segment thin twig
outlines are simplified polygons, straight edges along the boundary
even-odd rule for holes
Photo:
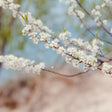
[[[84,10],[86,14],[92,18],[93,21],[94,19],[88,11],[82,6],[78,0],[76,0],[76,1],[80,7]],[[110,33],[102,24],[101,26],[105,32],[111,36],[112,38],[112,33]]]
[[[89,70],[85,72],[81,72],[73,74],[63,74],[53,71],[46,69],[41,69],[44,71],[52,73],[60,76],[69,77],[73,77],[81,75],[88,72]]]

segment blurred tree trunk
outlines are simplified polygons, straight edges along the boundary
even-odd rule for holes
[[[7,42],[6,39],[3,39],[3,41],[1,45],[0,46],[0,55],[4,55],[4,54],[6,43]]]
[[[6,44],[7,46],[8,37],[7,39],[8,35],[2,35],[0,32],[0,35],[2,39],[0,43],[0,55],[4,55]],[[13,26],[15,20],[16,19],[12,17],[10,20],[8,25],[7,28],[11,30],[11,26]],[[0,6],[0,30],[1,32],[2,24],[2,8]],[[17,3],[20,4],[21,4],[22,0],[17,0]],[[2,63],[0,63],[0,70],[1,72]],[[5,32],[4,31],[4,33],[5,33]],[[2,36],[3,36],[3,37],[2,38]],[[5,36],[5,37],[4,38],[4,36]]]
[[[4,38],[0,44],[0,55],[3,55],[4,53],[5,48],[6,44],[6,38]],[[0,6],[0,31],[2,27],[2,8]],[[0,62],[0,72],[1,70],[2,62],[1,64]],[[1,34],[0,36],[2,36]]]

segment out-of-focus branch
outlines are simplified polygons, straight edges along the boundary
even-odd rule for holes
[[[106,13],[107,12],[108,12],[108,16],[112,19],[112,13],[109,7],[106,7],[107,9]]]
[[[77,16],[79,19],[81,23],[82,24],[83,24],[85,31],[89,32],[93,37],[97,36],[91,31],[91,28],[86,25],[78,15]],[[112,45],[112,42],[110,42],[106,40],[102,39],[99,37],[98,38],[98,39],[110,45]],[[105,29],[106,28],[102,25],[104,29],[107,31],[109,30]],[[85,10],[86,10],[86,9],[85,8]],[[110,33],[110,32],[109,31],[109,33]]]
[[[93,21],[94,19],[88,11],[82,6],[78,0],[76,0],[76,1],[81,8],[83,9],[86,14],[92,18]],[[110,33],[102,24],[101,26],[106,33],[109,34],[112,38],[112,33]]]
[[[5,48],[6,44],[6,39],[4,39],[2,45],[0,47],[0,55],[3,55],[4,53]],[[0,70],[1,72],[2,63],[0,63]]]
[[[0,31],[2,26],[2,20],[1,22],[2,18],[1,20],[2,16],[2,8],[0,6]],[[3,55],[4,49],[2,45],[0,45],[0,55]],[[1,69],[2,64],[0,62],[0,71]]]
[[[86,14],[90,16],[90,13],[82,6],[78,0],[76,0],[76,1],[81,8],[86,12]]]
[[[111,33],[105,28],[103,24],[101,26],[106,33],[108,33],[112,38],[112,33]]]
[[[3,55],[4,53],[4,51],[6,43],[6,39],[4,39],[2,45],[0,47],[0,55]]]

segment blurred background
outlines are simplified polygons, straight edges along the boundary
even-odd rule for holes
[[[104,75],[100,72],[96,71],[94,72],[90,72],[81,76],[72,78],[59,77],[49,73],[42,72],[40,76],[36,76],[31,77],[26,74],[19,72],[11,70],[6,70],[0,67],[0,112],[59,112],[112,112],[111,105],[112,100],[110,95],[112,91],[112,80]],[[56,52],[49,49],[45,50],[43,43],[35,44],[30,40],[26,37],[22,36],[21,32],[23,27],[19,20],[13,18],[10,11],[4,10],[0,7],[0,54],[3,55],[8,54],[12,54],[36,61],[37,63],[41,62],[45,62],[48,68],[53,65],[54,67],[54,71],[56,70],[63,73],[68,74],[72,74],[76,71],[71,65],[67,65],[64,61],[64,57],[60,56]],[[46,25],[55,32],[62,32],[64,28],[72,33],[72,37],[77,38],[82,38],[86,41],[91,41],[94,37],[88,32],[83,28],[80,27],[80,22],[77,17],[69,16],[67,13],[67,6],[63,2],[61,3],[57,0],[15,0],[15,3],[21,4],[21,11],[25,12],[30,11],[35,18],[41,19],[44,23]],[[96,27],[96,23],[92,21],[87,14],[84,20],[85,23],[95,35],[98,31],[98,36],[102,39],[107,41],[112,42],[112,39],[102,28]],[[96,4],[101,4],[103,0],[78,0],[89,12],[94,8]],[[112,20],[112,9],[111,7],[102,12],[104,16],[103,18],[108,19],[108,23],[105,27],[109,29],[112,23],[111,18]],[[112,53],[112,44],[105,43],[105,46],[102,48],[103,52],[106,56],[111,57]]]

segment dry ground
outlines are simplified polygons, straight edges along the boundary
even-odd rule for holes
[[[36,76],[32,78],[28,78],[26,79],[25,77],[18,80],[12,81],[11,81],[0,88],[0,112],[112,112],[112,79],[109,78],[98,72],[94,72],[94,73],[87,74],[82,76],[71,78],[67,78],[56,76],[49,74],[44,74],[40,76]]]

